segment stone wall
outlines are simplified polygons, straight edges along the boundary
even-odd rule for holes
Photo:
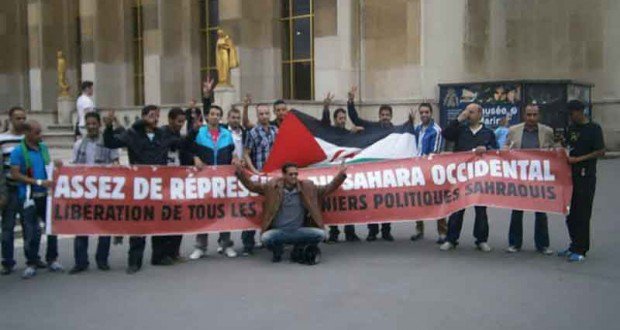
[[[23,105],[23,101],[28,101],[29,97],[28,82],[28,50],[27,27],[26,23],[27,17],[27,5],[24,1],[16,0],[5,0],[0,2],[0,44],[3,45],[3,50],[0,54],[0,106],[6,108],[16,105]]]

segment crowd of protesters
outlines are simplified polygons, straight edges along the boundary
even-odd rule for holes
[[[273,253],[272,262],[282,261],[284,245],[292,245],[290,260],[314,265],[320,258],[319,242],[338,242],[340,232],[337,226],[331,226],[326,235],[318,201],[338,188],[345,181],[347,169],[345,165],[327,186],[318,186],[310,181],[298,179],[298,165],[287,162],[282,168],[282,176],[263,183],[252,182],[247,176],[247,172],[260,173],[265,165],[278,134],[278,129],[288,111],[288,105],[281,99],[273,103],[274,121],[269,104],[256,105],[257,123],[252,123],[249,118],[250,96],[243,99],[243,111],[233,108],[226,112],[212,101],[213,81],[209,78],[203,85],[203,110],[194,105],[186,110],[175,108],[169,109],[167,125],[159,126],[160,108],[149,104],[142,109],[140,118],[128,128],[120,127],[113,111],[101,116],[93,104],[93,82],[84,82],[77,103],[76,139],[71,163],[83,165],[102,165],[119,164],[119,148],[126,148],[130,165],[189,166],[234,165],[239,179],[249,190],[265,196],[258,244],[255,231],[245,231],[241,233],[242,255],[250,257],[261,243]],[[556,139],[551,128],[539,122],[541,109],[534,103],[524,108],[524,122],[495,132],[482,123],[482,106],[473,102],[443,129],[433,119],[433,106],[425,102],[409,115],[411,124],[417,114],[420,124],[412,126],[417,145],[415,157],[446,152],[473,152],[479,155],[493,149],[545,149],[563,146],[567,148],[572,169],[573,189],[570,212],[566,219],[571,245],[557,254],[572,262],[583,262],[590,247],[590,221],[596,183],[596,159],[602,157],[605,149],[601,127],[590,121],[584,113],[586,107],[582,102],[574,100],[567,103],[571,123],[561,140]],[[26,267],[22,274],[25,279],[34,277],[41,268],[57,273],[65,270],[58,259],[58,242],[55,236],[47,235],[45,262],[39,255],[42,234],[41,223],[45,221],[47,192],[53,185],[46,170],[47,165],[62,166],[62,162],[52,160],[47,146],[42,140],[42,125],[34,120],[27,120],[27,111],[19,106],[9,109],[10,130],[0,135],[4,175],[0,175],[0,204],[2,208],[2,275],[10,275],[15,269],[14,235],[17,218],[22,222]],[[378,110],[378,122],[360,119],[354,103],[356,89],[352,88],[348,95],[347,109],[337,108],[330,117],[331,93],[325,98],[322,125],[332,125],[346,130],[348,116],[352,123],[351,132],[392,130],[393,108],[382,104]],[[151,265],[166,266],[185,261],[180,250],[183,236],[179,235],[152,235],[151,240]],[[459,210],[446,219],[437,219],[438,244],[443,251],[457,248],[465,210]],[[485,206],[475,206],[474,236],[478,250],[489,253],[492,249],[487,243],[490,230]],[[523,210],[512,210],[506,253],[518,253],[522,246]],[[127,273],[132,274],[141,270],[146,242],[146,236],[130,236]],[[550,248],[546,213],[535,212],[535,246],[537,251],[546,256],[554,253]],[[77,236],[74,240],[74,264],[69,273],[74,275],[89,269],[88,236]],[[95,257],[97,268],[103,271],[109,270],[108,256],[112,244],[122,244],[123,237],[100,236],[98,242]],[[380,232],[382,240],[393,241],[390,223],[368,224],[367,242],[376,241]],[[238,257],[230,231],[218,234],[218,252],[230,258]],[[188,257],[193,261],[207,255],[208,234],[200,233],[195,236],[195,248]],[[344,227],[345,240],[350,242],[360,241],[352,224]],[[424,222],[417,221],[411,240],[416,241],[424,237]]]

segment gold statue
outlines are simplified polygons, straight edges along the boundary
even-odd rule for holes
[[[57,66],[58,78],[59,96],[69,96],[69,89],[70,87],[66,79],[66,73],[67,67],[66,60],[61,50],[57,50]]]
[[[232,86],[230,80],[230,70],[239,66],[239,62],[236,48],[232,40],[221,28],[217,30],[218,39],[216,45],[216,66],[218,73],[218,85],[223,86]]]

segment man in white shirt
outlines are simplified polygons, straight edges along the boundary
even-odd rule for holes
[[[95,111],[95,107],[94,103],[92,99],[93,91],[93,81],[85,81],[81,83],[81,88],[82,94],[78,98],[76,103],[77,115],[77,120],[75,133],[76,137],[83,137],[86,135],[85,120],[85,114],[89,112]]]

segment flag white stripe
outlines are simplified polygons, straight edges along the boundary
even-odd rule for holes
[[[353,153],[353,157],[347,158],[347,162],[363,159],[399,159],[413,157],[417,155],[417,147],[415,135],[408,133],[393,133],[363,149],[347,147],[341,147],[316,137],[315,140],[323,150],[327,156],[326,160],[316,165],[324,165],[334,163],[340,163],[343,156]],[[334,157],[335,159],[331,161]]]

